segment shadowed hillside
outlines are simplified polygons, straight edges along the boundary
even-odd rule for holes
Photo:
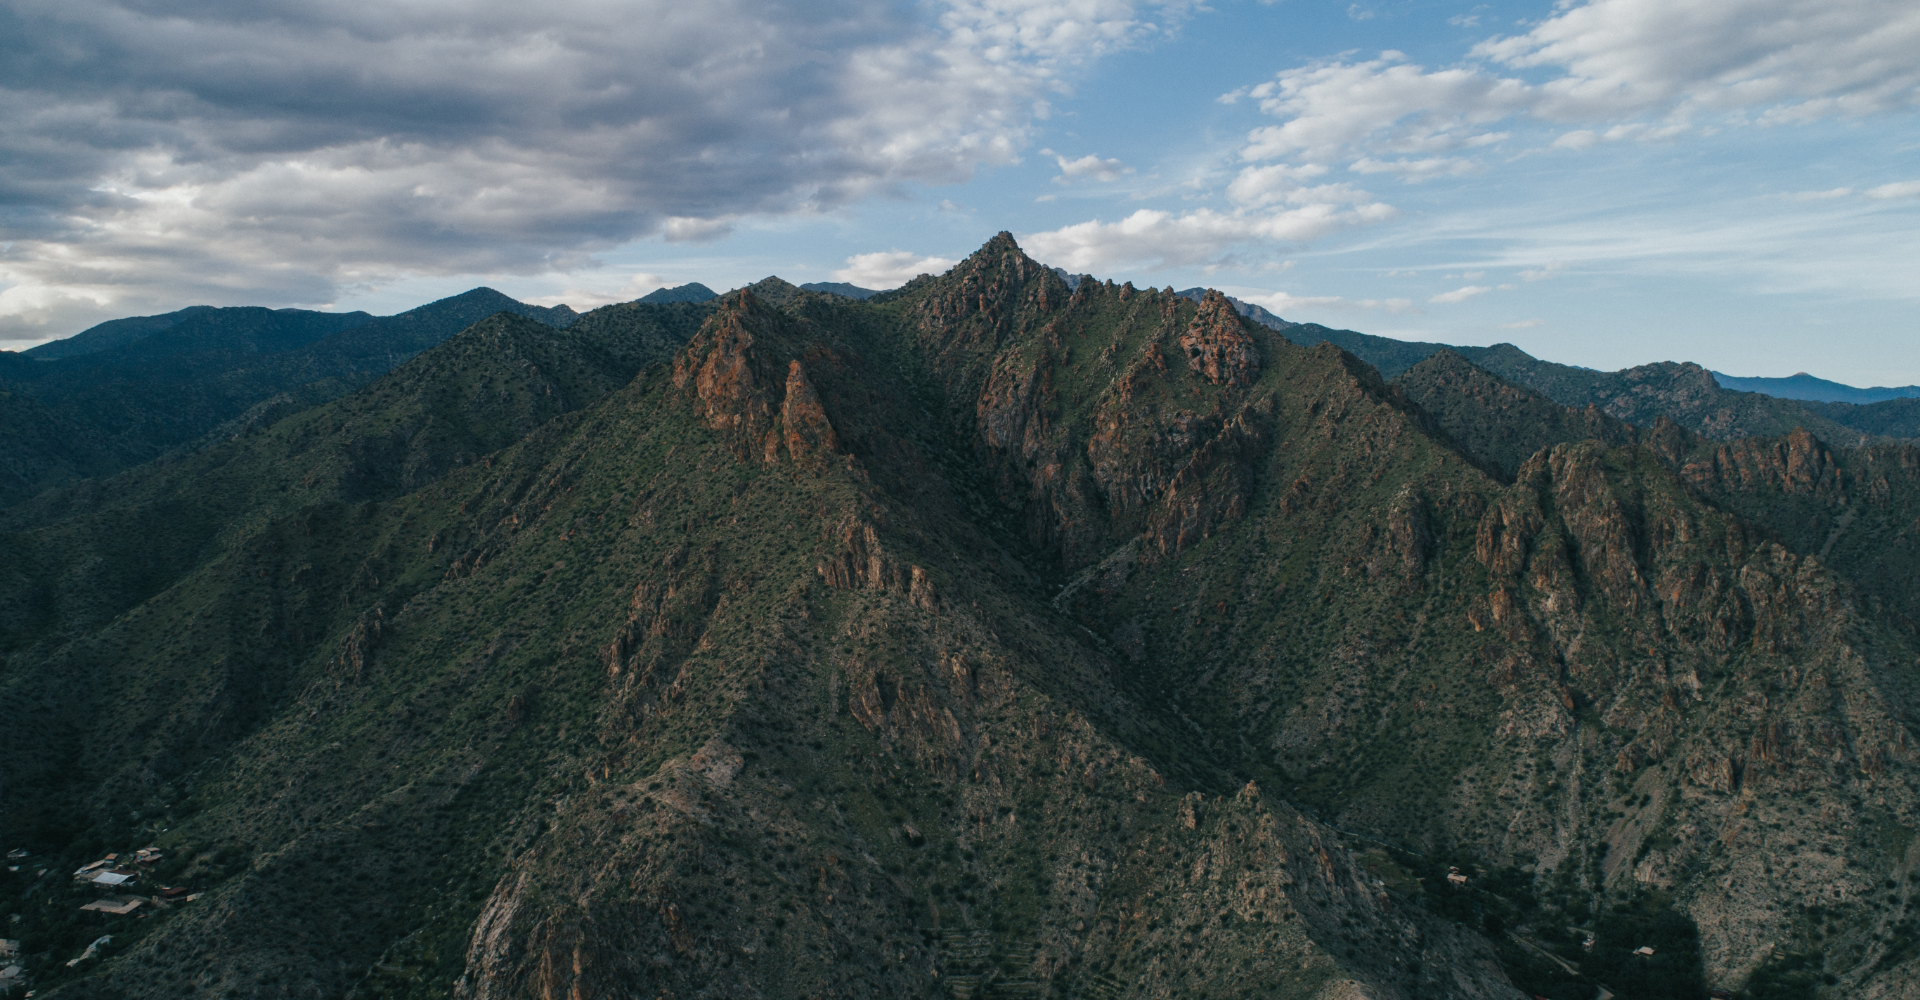
[[[1251,323],[1228,301],[1057,276],[1001,234],[952,271],[859,301],[767,280],[703,306],[612,306],[563,330],[492,317],[355,393],[173,461],[43,495],[0,521],[3,597],[0,817],[51,874],[6,873],[0,889],[28,898],[18,932],[41,996],[325,996],[1420,997],[1699,997],[1711,986],[1820,981],[1861,996],[1912,981],[1906,902],[1913,864],[1915,636],[1783,515],[1775,497],[1836,483],[1857,504],[1859,472],[1830,476],[1818,441],[1721,445],[1666,423],[1641,432],[1593,407],[1572,412],[1454,355],[1433,355],[1389,381],[1353,354]],[[101,856],[153,845],[162,854],[139,879],[200,894],[138,918],[79,907],[100,894],[65,874]]]

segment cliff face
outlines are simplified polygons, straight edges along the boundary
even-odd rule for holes
[[[1630,432],[1591,411],[1567,414],[1446,358],[1395,386],[1331,344],[1305,348],[1236,315],[1228,302],[1082,280],[1072,289],[1002,235],[953,271],[861,303],[769,282],[723,297],[681,352],[622,381],[553,375],[556,403],[526,367],[467,359],[520,403],[510,429],[474,418],[487,391],[440,417],[509,440],[358,494],[303,482],[318,465],[245,458],[335,409],[310,410],[212,452],[208,469],[252,470],[250,498],[190,545],[152,514],[154,544],[187,554],[90,616],[41,617],[82,588],[83,571],[14,580],[1,695],[32,708],[5,721],[4,814],[43,817],[26,836],[62,864],[157,841],[170,859],[153,875],[207,894],[117,932],[103,959],[66,967],[108,919],[45,887],[20,932],[47,996],[175,996],[197,990],[325,996],[1473,996],[1699,995],[1708,986],[1829,976],[1845,991],[1896,995],[1915,970],[1905,915],[1915,825],[1912,632],[1880,610],[1824,555],[1738,510],[1860,502],[1865,467],[1808,439],[1717,447],[1669,427]],[[10,511],[4,553],[100,535],[128,506]],[[1891,451],[1875,458],[1894,518],[1906,465]],[[141,504],[180,504],[184,483],[153,480]],[[359,419],[384,428],[388,410],[363,393]]]

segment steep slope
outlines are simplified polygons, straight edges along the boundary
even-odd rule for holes
[[[1614,446],[1634,443],[1638,436],[1631,425],[1606,415],[1593,406],[1578,410],[1561,406],[1537,392],[1507,382],[1477,366],[1449,348],[1434,353],[1393,380],[1412,402],[1434,416],[1439,427],[1468,453],[1482,459],[1510,480],[1529,457],[1553,445],[1592,439]]]
[[[1802,404],[1811,412],[1862,434],[1891,439],[1920,439],[1920,399],[1893,399],[1879,402],[1860,404],[1841,402],[1806,402]]]
[[[89,704],[87,739],[65,741],[44,709],[33,740],[69,751],[60,764],[88,775],[71,829],[38,832],[80,856],[127,838],[156,837],[173,860],[159,874],[210,894],[117,932],[99,965],[60,966],[101,928],[67,892],[44,891],[21,935],[51,996],[170,996],[189,991],[428,996],[454,983],[468,996],[828,995],[1352,995],[1362,981],[1379,995],[1511,996],[1482,942],[1417,908],[1395,909],[1331,834],[1244,782],[1198,792],[1161,773],[1133,745],[1179,743],[1115,690],[1113,661],[1047,606],[1015,540],[1001,537],[968,468],[924,410],[938,391],[898,374],[912,359],[888,318],[824,296],[794,295],[785,314],[737,292],[669,369],[653,368],[599,404],[555,419],[505,451],[392,501],[307,507],[265,523],[134,612],[44,657],[9,657],[8,699],[45,706],[74,683],[149,707],[141,718]],[[72,793],[71,770],[7,777],[8,809]]]
[[[1509,345],[1460,352],[1476,364],[1507,379],[1528,386],[1568,407],[1596,406],[1610,416],[1643,427],[1650,427],[1662,416],[1710,438],[1722,440],[1780,436],[1800,427],[1836,444],[1853,445],[1863,443],[1866,436],[1818,415],[1800,402],[1722,388],[1710,372],[1696,364],[1664,362],[1611,372],[1600,372],[1540,361]]]
[[[1162,294],[1081,282],[1070,297],[1003,246],[1004,259],[919,302],[922,338],[945,371],[956,414],[977,413],[978,448],[996,471],[1004,499],[1021,507],[1031,543],[1058,551],[1064,570],[1083,568],[1060,600],[1137,665],[1129,675],[1142,702],[1202,731],[1215,767],[1224,758],[1341,822],[1396,842],[1478,853],[1490,865],[1533,861],[1547,913],[1573,922],[1646,891],[1700,917],[1705,968],[1713,977],[1745,977],[1775,948],[1810,949],[1842,933],[1829,973],[1862,982],[1913,957],[1875,944],[1900,913],[1874,895],[1877,879],[1910,871],[1905,838],[1879,832],[1914,828],[1910,774],[1913,664],[1906,635],[1854,610],[1847,586],[1701,502],[1654,451],[1573,444],[1534,456],[1504,488],[1448,453],[1370,372],[1326,347],[1306,353],[1225,325],[1225,300],[1190,311]],[[1757,886],[1742,873],[1769,857],[1734,817],[1764,804],[1768,820],[1850,861],[1843,872],[1825,864]],[[1813,938],[1801,908],[1814,893],[1838,918]],[[1864,809],[1860,822],[1836,827],[1830,818]]]
[[[171,996],[196,991],[324,996],[1512,996],[1516,995],[1700,997],[1708,985],[1829,982],[1853,996],[1911,990],[1916,648],[1819,557],[1789,552],[1683,472],[1700,441],[1666,424],[1638,444],[1552,443],[1499,474],[1526,441],[1442,430],[1447,419],[1509,423],[1549,414],[1533,399],[1444,357],[1398,387],[1334,345],[1303,346],[1242,317],[1230,302],[1058,277],[1001,234],[951,272],[858,302],[769,281],[725,297],[682,352],[599,399],[557,410],[500,450],[424,479],[299,497],[293,461],[220,523],[237,527],[163,571],[135,608],[30,627],[0,667],[0,752],[33,765],[0,773],[0,816],[39,817],[26,845],[69,866],[156,840],[167,857],[152,877],[207,892],[144,921],[77,910],[89,893],[7,872],[0,889],[26,896],[20,935],[46,996]],[[112,519],[45,499],[6,544]],[[363,392],[365,429],[317,428],[341,449],[378,432],[384,409]],[[58,601],[71,573],[20,589],[17,603]],[[294,432],[304,414],[221,447]],[[105,932],[100,958],[64,965]]]
[[[0,365],[0,406],[6,413],[10,448],[0,467],[0,505],[15,502],[69,477],[101,477],[192,443],[211,433],[232,436],[226,422],[247,419],[252,408],[266,405],[251,421],[280,416],[351,392],[410,357],[495,312],[507,311],[563,327],[577,318],[569,308],[534,308],[483,287],[391,317],[242,308],[198,310],[161,330],[127,343],[58,360]]]
[[[1800,427],[1838,445],[1857,446],[1873,436],[1911,436],[1884,433],[1875,426],[1896,431],[1909,428],[1908,422],[1883,411],[1844,421],[1821,405],[1723,387],[1724,380],[1696,364],[1665,362],[1606,372],[1542,361],[1509,344],[1469,347],[1397,340],[1308,324],[1266,324],[1301,344],[1331,343],[1374,366],[1385,378],[1396,379],[1438,351],[1450,351],[1514,384],[1528,387],[1569,408],[1595,407],[1604,415],[1641,427],[1651,427],[1662,417],[1719,441],[1749,437],[1778,437]]]
[[[1591,439],[1614,445],[1645,441],[1664,464],[1716,505],[1735,513],[1797,555],[1815,557],[1844,576],[1879,615],[1911,634],[1920,631],[1920,551],[1909,539],[1909,527],[1920,515],[1920,454],[1910,446],[1885,444],[1856,449],[1832,449],[1804,430],[1778,437],[1715,443],[1664,421],[1643,432],[1595,411],[1566,409],[1531,391],[1507,383],[1443,350],[1409,371],[1396,382],[1461,448],[1509,474],[1539,449]]]
[[[593,311],[564,332],[509,314],[497,314],[400,367],[359,394],[238,433],[231,442],[173,461],[144,466],[110,479],[57,488],[0,514],[0,550],[10,571],[0,582],[0,636],[12,649],[63,641],[136,605],[206,557],[207,550],[305,507],[358,503],[404,494],[512,443],[558,415],[582,407],[619,387],[643,366],[662,360],[683,344],[707,313],[701,306],[618,306]]]

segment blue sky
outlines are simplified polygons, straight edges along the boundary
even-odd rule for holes
[[[1217,286],[1288,317],[1390,336],[1468,344],[1510,341],[1542,358],[1609,369],[1656,360],[1692,360],[1738,375],[1814,374],[1856,384],[1920,384],[1920,7],[1891,0],[1632,0],[1515,4],[951,0],[937,3],[558,4],[536,11],[499,5],[197,4],[178,8],[73,0],[14,4],[0,30],[0,150],[14,178],[0,186],[0,346],[23,347],[106,318],[202,302],[395,311],[484,282],[521,298],[586,307],[695,279],[721,290],[767,276],[888,286],[961,257],[1004,228],[1040,260],[1137,284]]]

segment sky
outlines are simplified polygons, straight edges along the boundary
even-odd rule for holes
[[[587,308],[693,280],[722,291],[769,276],[885,288],[947,267],[1006,229],[1040,262],[1140,286],[1214,286],[1289,319],[1408,339],[1479,345],[1508,341],[1543,359],[1604,369],[1676,359],[1747,377],[1810,373],[1856,385],[1920,384],[1920,11],[1912,0],[1567,0],[1527,3],[1130,0],[627,0],[389,0],[0,0],[0,349],[22,349],[108,319],[205,303],[394,312],[483,284],[529,301]]]

